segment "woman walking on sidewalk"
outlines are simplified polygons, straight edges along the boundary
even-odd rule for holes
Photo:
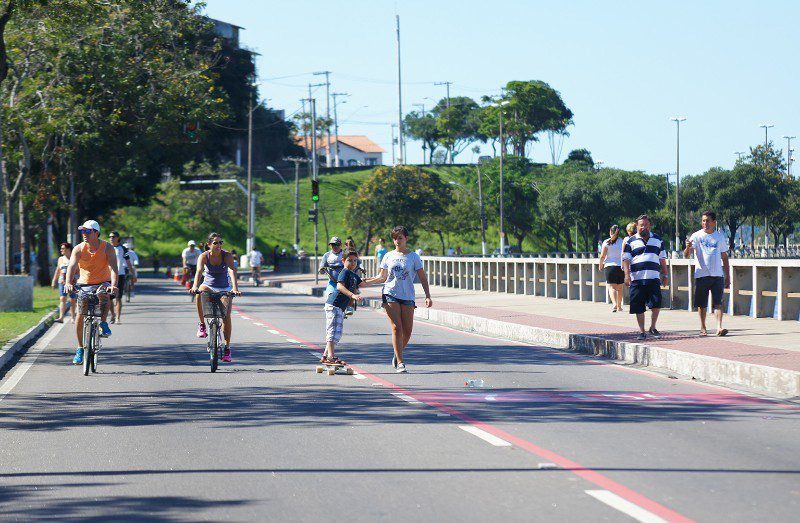
[[[619,239],[620,227],[615,224],[610,227],[610,237],[603,242],[600,258],[600,263],[603,267],[607,286],[607,293],[611,300],[613,306],[612,312],[622,311],[623,295],[624,273],[621,266],[622,258],[622,250],[623,240]]]
[[[73,293],[67,293],[65,289],[67,283],[66,276],[73,247],[70,242],[65,242],[60,245],[60,256],[57,261],[55,270],[52,281],[52,286],[54,289],[58,285],[60,301],[59,308],[59,315],[55,322],[61,323],[64,321],[67,302],[69,299],[72,322],[74,324],[76,317],[76,302],[77,294]],[[78,277],[75,277],[71,283],[75,283]]]
[[[432,302],[429,286],[419,255],[407,248],[408,232],[404,226],[397,226],[390,232],[396,248],[385,255],[380,263],[380,275],[374,278],[364,280],[364,285],[380,284],[385,283],[382,293],[383,305],[390,323],[392,331],[392,341],[394,352],[392,363],[397,373],[406,373],[403,353],[412,335],[415,303],[414,277],[418,277],[425,294],[425,306],[431,308]]]

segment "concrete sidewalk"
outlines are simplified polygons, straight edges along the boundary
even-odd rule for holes
[[[658,322],[662,336],[659,340],[649,337],[644,344],[636,341],[636,320],[626,312],[612,314],[610,305],[539,297],[463,290],[432,286],[433,309],[418,308],[415,315],[420,319],[471,332],[591,354],[665,371],[687,378],[784,397],[800,397],[800,323],[725,315],[724,325],[730,332],[727,337],[700,336],[697,312],[663,310]],[[316,285],[312,274],[274,275],[267,275],[267,284],[297,294],[321,296],[324,288],[324,278]],[[376,307],[380,307],[379,287],[364,289],[363,296]],[[713,333],[713,317],[706,322]],[[418,284],[417,295],[421,297],[422,291]]]

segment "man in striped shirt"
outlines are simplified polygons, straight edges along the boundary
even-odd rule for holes
[[[666,253],[662,240],[656,235],[651,233],[651,222],[649,216],[641,215],[637,220],[637,234],[626,238],[623,247],[622,264],[625,275],[625,284],[630,286],[630,313],[636,315],[640,333],[637,339],[644,340],[647,336],[644,325],[644,315],[646,308],[651,308],[651,325],[648,331],[654,338],[659,338],[661,333],[655,328],[661,305],[661,284],[668,285],[668,276],[666,260]]]

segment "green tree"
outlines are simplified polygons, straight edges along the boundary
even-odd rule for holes
[[[594,161],[589,150],[587,149],[577,149],[570,151],[564,163],[577,163],[582,164],[584,168],[588,168],[589,169],[594,168]]]
[[[505,158],[503,168],[503,201],[504,217],[506,233],[516,239],[518,248],[522,250],[523,241],[530,235],[534,228],[537,217],[539,190],[532,163],[526,158],[512,156]],[[484,197],[489,221],[499,227],[500,181],[500,163],[498,157],[482,165],[481,170],[488,182],[484,186]]]
[[[427,163],[433,163],[434,152],[439,144],[440,137],[440,133],[437,127],[437,121],[435,116],[431,111],[425,114],[415,111],[408,114],[404,117],[404,131],[407,136],[423,143],[423,150],[427,152],[429,158]]]
[[[357,216],[368,243],[372,235],[379,231],[385,236],[395,225],[403,225],[412,231],[420,227],[442,229],[436,220],[444,215],[450,200],[450,189],[435,172],[411,166],[396,166],[394,167],[378,167],[353,195],[348,197],[348,215]]]
[[[439,102],[433,111],[436,116],[436,125],[439,141],[450,153],[448,162],[453,163],[453,159],[471,143],[476,140],[479,132],[481,112],[479,105],[469,97],[454,97],[449,100],[444,99]]]

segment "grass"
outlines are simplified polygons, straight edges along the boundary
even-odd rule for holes
[[[42,317],[57,307],[59,300],[57,291],[49,287],[44,287],[36,286],[34,289],[33,311],[9,312],[4,312],[0,313],[0,346],[23,333],[38,323]]]

